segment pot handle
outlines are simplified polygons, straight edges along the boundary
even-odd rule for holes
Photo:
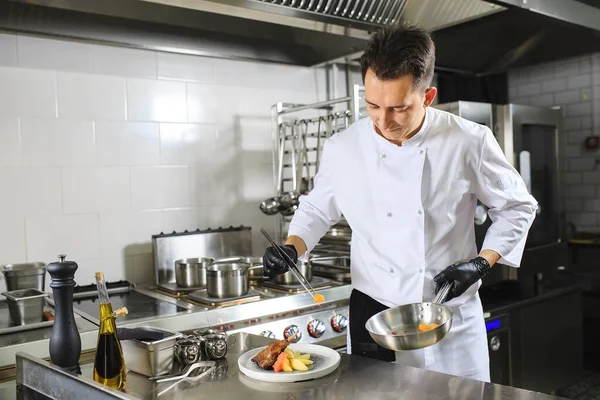
[[[448,294],[452,286],[452,281],[446,281],[442,286],[433,301],[433,303],[440,304],[444,303],[446,300]]]

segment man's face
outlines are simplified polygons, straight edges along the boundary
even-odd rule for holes
[[[389,140],[401,142],[408,138],[420,128],[424,116],[425,108],[431,104],[436,94],[436,88],[429,88],[425,90],[413,87],[413,77],[408,75],[392,80],[379,80],[372,70],[368,69],[365,78],[365,98],[369,115],[379,133]]]

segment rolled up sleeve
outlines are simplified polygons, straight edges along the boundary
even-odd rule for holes
[[[477,178],[477,198],[489,208],[488,214],[492,222],[486,233],[482,248],[496,251],[501,257],[499,263],[519,268],[525,246],[529,230],[535,218],[538,204],[534,197],[529,193],[523,179],[515,169],[508,161],[490,130],[485,127]]]
[[[339,222],[341,216],[341,212],[335,199],[332,178],[334,164],[331,139],[324,143],[319,170],[314,179],[314,188],[306,195],[300,197],[299,201],[299,205],[290,223],[288,231],[288,236],[294,235],[302,238],[308,248],[303,258],[305,258],[325,234],[331,226]]]

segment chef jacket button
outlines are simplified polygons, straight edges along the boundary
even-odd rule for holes
[[[391,268],[389,268],[388,272],[389,270],[389,273],[394,273],[394,270]]]
[[[386,158],[386,154],[379,154],[379,158],[382,159]]]
[[[419,269],[419,272],[422,273],[423,271],[423,269]]]
[[[422,214],[423,212],[420,208],[417,212],[418,214]]]
[[[419,150],[419,154],[423,154],[425,152],[423,150]]]
[[[393,214],[390,212],[386,212],[385,216],[386,215],[388,217],[392,217]]]

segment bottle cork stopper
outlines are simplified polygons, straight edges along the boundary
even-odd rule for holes
[[[114,316],[117,317],[124,316],[128,314],[128,309],[126,307],[122,307],[114,312]]]
[[[104,277],[102,272],[96,272],[95,275],[96,279],[99,280],[103,280]]]

